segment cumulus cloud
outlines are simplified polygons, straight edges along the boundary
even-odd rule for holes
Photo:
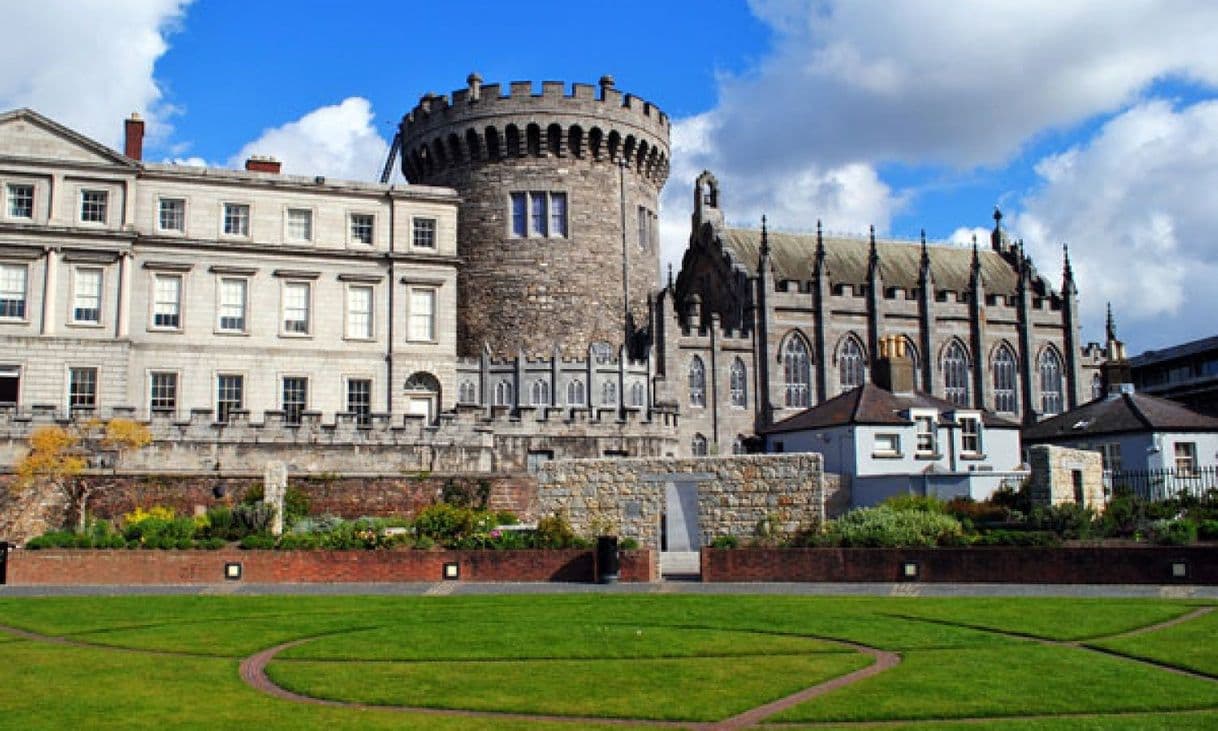
[[[6,3],[0,28],[0,109],[29,107],[106,144],[119,147],[122,135],[122,120],[135,110],[146,117],[150,138],[162,137],[168,133],[167,119],[174,110],[164,102],[163,91],[152,74],[155,63],[168,49],[166,38],[183,15],[187,0],[127,0],[120,2],[65,0]]]
[[[374,115],[369,100],[359,97],[350,97],[335,105],[320,107],[296,120],[263,132],[260,137],[244,146],[228,163],[230,167],[241,168],[249,155],[272,155],[282,162],[284,174],[321,175],[343,179],[368,181],[377,179],[388,153],[388,144],[377,132],[373,124]]]
[[[1218,214],[1208,192],[1218,189],[1218,101],[1208,101],[1177,109],[1165,101],[1146,101],[1112,118],[1086,143],[1041,160],[1035,168],[1042,184],[1022,201],[1022,210],[1011,223],[1039,262],[1060,260],[1060,244],[1067,241],[1081,294],[1080,304],[1084,323],[1101,323],[1105,302],[1112,301],[1122,338],[1140,347],[1158,347],[1213,333],[1208,314],[1218,310],[1218,290],[1212,285],[1218,274]],[[1099,338],[1098,330],[1085,335]]]

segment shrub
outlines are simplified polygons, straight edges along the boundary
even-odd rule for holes
[[[246,550],[255,550],[274,549],[276,541],[274,537],[264,534],[252,534],[244,536],[241,540],[240,547]]]
[[[345,521],[341,518],[330,515],[324,515],[322,516],[301,518],[293,524],[290,530],[292,534],[316,534],[327,533],[335,530],[342,526]]]
[[[488,503],[492,486],[488,480],[481,479],[472,484],[465,482],[458,483],[455,479],[446,479],[441,489],[441,499],[444,503],[456,507],[484,510]]]
[[[977,524],[991,524],[1004,522],[1010,519],[1010,509],[990,501],[977,502],[965,497],[957,497],[945,504],[945,512],[966,523],[966,529]]]
[[[171,521],[177,517],[175,511],[171,508],[163,506],[154,506],[147,509],[138,506],[134,511],[122,515],[122,521],[124,525],[130,525],[135,523],[139,523],[150,518],[158,519],[166,522]]]
[[[1006,509],[1011,512],[1026,515],[1032,511],[1030,491],[1030,480],[1025,480],[1017,488],[1008,483],[1001,485],[991,496],[989,502],[993,505]]]
[[[732,535],[721,535],[715,537],[711,544],[712,548],[721,549],[734,549],[739,547],[739,537]]]
[[[235,532],[238,537],[256,534],[266,531],[270,524],[273,516],[273,508],[265,503],[259,501],[250,504],[244,503],[234,508],[232,512],[232,516]]]
[[[619,543],[619,550],[628,551],[639,550],[639,543],[637,539],[632,537],[624,537]]]
[[[565,517],[557,514],[540,519],[537,524],[535,544],[539,548],[550,548],[559,549],[569,547],[576,547],[576,537],[573,530]]]
[[[1037,507],[1032,511],[1029,521],[1034,528],[1041,530],[1050,530],[1063,538],[1074,539],[1085,539],[1099,535],[1103,524],[1098,522],[1095,512],[1090,508],[1074,503],[1063,503],[1049,508]]]
[[[1192,544],[1196,541],[1198,533],[1198,526],[1190,520],[1159,520],[1151,523],[1151,532],[1155,543],[1162,545],[1180,546]]]
[[[974,544],[980,546],[1023,546],[1027,547],[1042,546],[1058,546],[1061,542],[1057,534],[1047,531],[1028,531],[992,530],[978,536]]]
[[[886,547],[931,546],[952,541],[962,534],[961,524],[954,518],[943,514],[916,510],[897,510],[885,505],[872,508],[858,508],[829,523],[828,532],[839,545],[861,547]]]
[[[414,548],[420,550],[429,550],[435,548],[435,541],[431,538],[427,536],[418,536],[414,542]]]
[[[896,511],[907,511],[945,514],[947,505],[941,500],[931,496],[908,495],[894,495],[884,500],[881,505]]]
[[[76,534],[69,531],[52,531],[27,541],[25,548],[32,550],[73,547],[75,543]]]
[[[209,509],[206,514],[207,520],[207,527],[203,530],[206,538],[216,538],[226,540],[234,537],[235,527],[232,509],[225,506],[217,506]]]
[[[1198,526],[1198,534],[1201,539],[1206,540],[1218,540],[1218,520],[1211,519],[1202,521]]]
[[[218,537],[211,537],[198,542],[198,547],[207,550],[217,550],[223,548],[227,545],[227,541],[225,539]]]
[[[415,529],[417,536],[426,536],[442,544],[446,544],[461,538],[473,530],[474,524],[474,513],[467,508],[457,507],[443,502],[427,507],[417,515],[414,522]]]
[[[319,548],[321,544],[320,536],[315,534],[290,532],[283,535],[280,539],[277,547],[281,550],[313,550]]]
[[[310,501],[307,495],[300,490],[296,488],[289,487],[286,491],[284,497],[284,518],[285,524],[292,524],[308,515],[311,507]]]

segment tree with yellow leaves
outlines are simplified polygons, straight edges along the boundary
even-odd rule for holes
[[[77,532],[83,532],[85,528],[88,500],[98,485],[85,474],[91,460],[106,452],[114,453],[119,459],[127,451],[145,446],[151,442],[151,435],[146,425],[127,419],[113,419],[107,422],[96,418],[85,422],[68,426],[44,426],[36,428],[29,436],[29,452],[16,466],[15,489],[23,490],[37,484],[47,484],[64,491],[77,518]]]

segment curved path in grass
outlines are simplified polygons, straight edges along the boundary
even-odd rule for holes
[[[413,706],[379,705],[323,699],[296,693],[274,683],[266,673],[266,667],[279,653],[314,639],[308,638],[287,642],[260,652],[243,660],[239,670],[241,678],[250,687],[280,699],[288,701],[362,710],[375,709],[434,715],[531,721],[562,722],[581,724],[620,725],[636,726],[642,724],[658,727],[728,731],[754,726],[763,719],[803,702],[885,671],[901,663],[898,654],[854,643],[817,637],[817,639],[839,645],[870,656],[875,660],[871,665],[848,674],[809,687],[788,696],[720,721],[707,723],[630,718],[589,717],[433,708]]]

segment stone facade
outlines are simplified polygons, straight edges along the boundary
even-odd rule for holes
[[[1048,507],[1064,504],[1078,503],[1102,513],[1106,505],[1102,456],[1100,452],[1045,445],[1034,445],[1028,449],[1031,472],[1030,494],[1033,504]]]
[[[427,94],[401,122],[402,170],[409,182],[454,187],[461,197],[458,237],[460,252],[458,344],[461,355],[477,356],[487,347],[495,357],[548,356],[556,348],[568,356],[583,354],[591,343],[602,342],[616,349],[631,332],[647,327],[649,296],[659,282],[658,197],[669,171],[669,119],[657,106],[615,89],[611,77],[601,79],[599,91],[586,84],[573,84],[569,95],[561,82],[544,82],[539,96],[529,82],[513,82],[502,96],[499,84],[484,84],[475,73],[466,88],[446,97]],[[516,212],[526,220],[514,222],[513,195],[523,195],[523,207]]]
[[[565,515],[578,534],[609,532],[638,540],[643,547],[660,547],[661,518],[666,509],[665,486],[672,482],[697,481],[699,545],[708,545],[717,535],[753,536],[763,522],[771,525],[776,534],[786,534],[821,524],[826,518],[826,491],[820,454],[794,454],[704,458],[560,460],[545,464],[537,474],[539,513]]]

